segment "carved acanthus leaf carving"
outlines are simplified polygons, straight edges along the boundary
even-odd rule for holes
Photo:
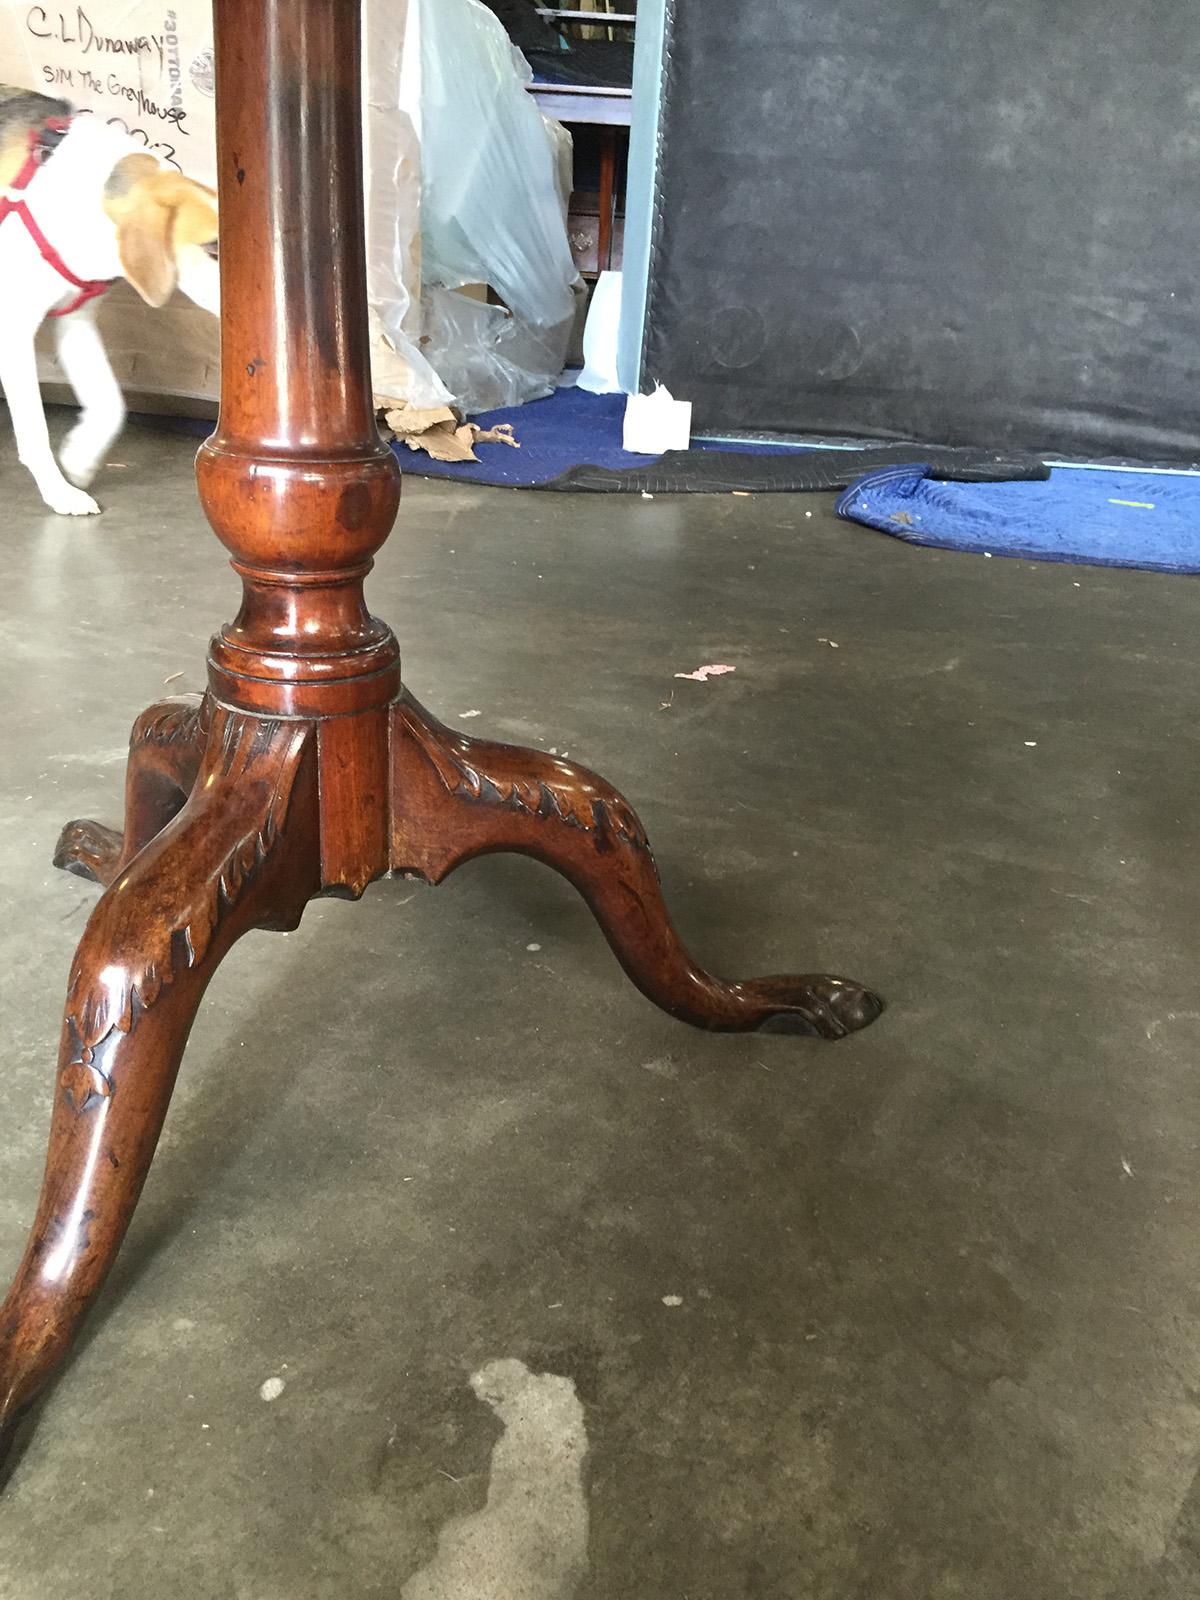
[[[211,702],[207,695],[180,697],[152,705],[138,717],[132,729],[130,743],[133,748],[144,743],[163,746],[197,744],[205,735],[211,714]]]
[[[179,961],[187,968],[202,960],[223,915],[233,907],[280,837],[307,736],[307,726],[255,718],[222,709],[216,711],[194,804],[190,804],[101,899],[79,950],[68,991],[67,1018],[79,1043],[83,1068],[91,1068],[95,1047],[114,1029],[127,1033],[173,979]],[[207,874],[196,869],[205,859],[213,863]]]
[[[60,1082],[76,1112],[83,1112],[95,1101],[109,1098],[114,1090],[112,1081],[93,1060],[89,1062],[79,1060],[69,1064],[61,1074]]]
[[[546,754],[463,737],[423,714],[410,713],[406,707],[405,722],[422,751],[448,790],[465,798],[518,809],[534,816],[552,818],[603,838],[609,836],[644,850],[648,848],[645,832],[634,810],[618,792],[588,769]]]

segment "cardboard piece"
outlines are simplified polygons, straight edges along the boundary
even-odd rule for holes
[[[501,424],[491,429],[482,429],[476,424],[464,421],[456,410],[448,406],[420,407],[404,405],[383,411],[383,423],[396,439],[401,440],[413,451],[423,451],[436,460],[447,462],[478,462],[473,446],[477,443],[501,443],[520,449],[511,424]]]

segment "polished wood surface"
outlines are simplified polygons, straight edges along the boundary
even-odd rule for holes
[[[525,853],[552,866],[580,890],[629,976],[656,1005],[696,1027],[838,1038],[874,1020],[881,1002],[855,983],[823,976],[722,981],[686,951],[670,923],[643,828],[626,800],[594,772],[543,753],[466,737],[439,724],[402,689],[396,640],[367,610],[362,586],[399,506],[399,471],[374,424],[368,356],[362,210],[358,7],[341,0],[216,0],[223,369],[220,421],[197,460],[201,501],[244,584],[239,615],[212,640],[207,696],[152,705],[133,726],[121,833],[85,820],[65,828],[55,862],[105,884],[70,970],[45,1179],[28,1245],[0,1314],[0,1454],[64,1357],[119,1248],[149,1167],[196,1008],[218,963],[249,928],[293,929],[316,894],[356,895],[388,872],[438,882],[463,861],[490,850]]]
[[[671,924],[644,829],[629,803],[604,779],[575,763],[528,749],[466,737],[438,723],[405,692],[394,708],[392,870],[437,883],[462,862],[484,853],[502,851],[526,854],[554,868],[576,887],[590,907],[626,973],[650,1000],[681,1020],[708,1030],[782,1032],[836,1039],[866,1025],[879,1014],[879,1001],[858,985],[829,976],[771,977],[729,983],[708,972],[688,953]]]

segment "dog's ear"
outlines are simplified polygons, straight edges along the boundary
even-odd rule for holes
[[[156,181],[160,170],[157,162],[150,155],[133,154],[118,161],[105,186],[104,209],[116,226],[119,259],[125,276],[142,298],[154,308],[164,305],[175,289],[178,275],[172,235],[175,208],[159,190]]]
[[[172,211],[160,204],[152,203],[135,210],[118,226],[118,251],[125,276],[145,302],[156,308],[163,306],[170,298],[176,286],[178,274],[171,241]]]

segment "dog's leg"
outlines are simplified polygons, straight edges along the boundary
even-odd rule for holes
[[[8,307],[0,321],[0,383],[7,398],[19,459],[31,473],[45,504],[60,515],[95,515],[100,509],[90,495],[67,481],[53,455],[39,388],[34,340],[36,326],[28,326]]]
[[[67,477],[81,489],[90,485],[107,451],[123,425],[126,412],[124,398],[112,370],[96,323],[94,302],[57,321],[57,349],[60,362],[82,408],[82,414],[61,445],[58,458]]]

